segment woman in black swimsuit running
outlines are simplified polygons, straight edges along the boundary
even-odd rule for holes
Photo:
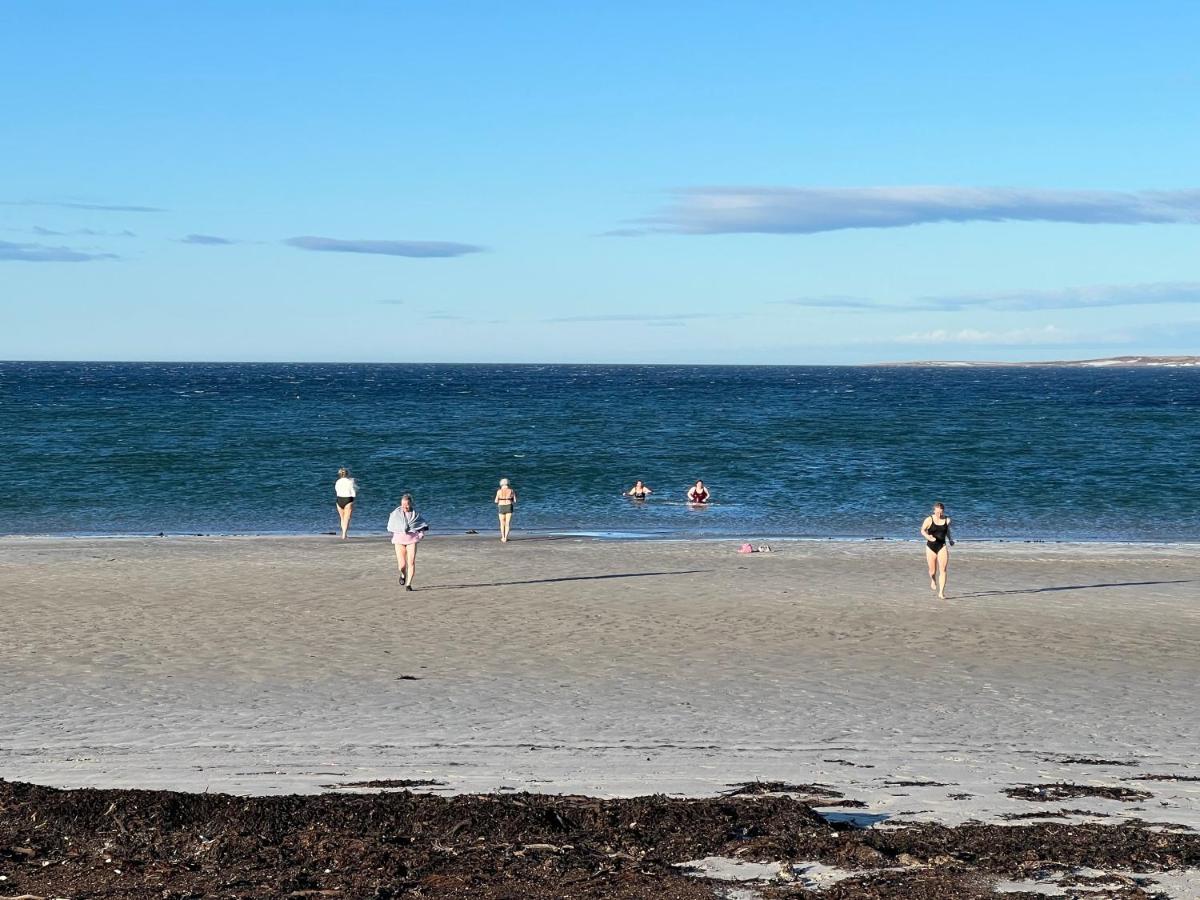
[[[921,529],[921,536],[926,540],[926,555],[931,586],[931,590],[936,591],[940,600],[945,598],[945,592],[949,555],[949,546],[955,545],[950,533],[951,519],[945,515],[944,503],[936,502],[933,506],[931,514],[924,519]]]

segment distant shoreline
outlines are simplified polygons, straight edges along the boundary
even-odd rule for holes
[[[1079,360],[1036,361],[1028,362],[996,361],[962,361],[938,360],[894,362],[867,364],[872,367],[963,367],[986,368],[1005,367],[1028,368],[1171,368],[1200,367],[1200,356],[1121,356]]]

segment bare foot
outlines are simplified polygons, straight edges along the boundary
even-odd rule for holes
[[[936,578],[935,576],[930,576],[931,586],[931,591],[937,592],[938,588]]]

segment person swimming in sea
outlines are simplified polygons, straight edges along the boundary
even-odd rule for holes
[[[702,480],[697,480],[687,493],[687,499],[689,503],[696,504],[707,504],[711,498],[711,494],[704,484]]]
[[[494,503],[496,504],[500,528],[500,542],[508,542],[512,518],[517,500],[517,495],[507,478],[500,478],[499,486],[494,498]]]
[[[625,492],[625,496],[638,501],[645,501],[649,495],[653,493],[652,489],[644,485],[643,481],[637,480],[635,484],[629,491]]]
[[[955,543],[950,534],[951,519],[945,513],[945,505],[941,502],[934,502],[931,514],[924,519],[921,528],[921,536],[926,540],[926,554],[931,590],[937,592],[939,599],[946,599],[945,594],[949,556],[949,547]]]

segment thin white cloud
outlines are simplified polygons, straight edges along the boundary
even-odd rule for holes
[[[283,243],[296,248],[311,251],[385,255],[416,258],[440,258],[455,257],[484,251],[484,247],[472,244],[438,241],[384,240],[349,240],[315,236],[299,236],[286,239]]]
[[[1125,285],[1093,285],[1044,290],[1025,290],[921,296],[905,301],[881,301],[860,297],[823,296],[795,298],[778,302],[803,307],[840,309],[853,311],[872,310],[900,312],[919,310],[952,312],[965,310],[1034,311],[1057,309],[1079,309],[1122,306],[1172,304],[1187,305],[1200,304],[1200,282],[1157,282]]]
[[[925,345],[988,345],[992,346],[1067,344],[1082,342],[1086,337],[1053,325],[1048,325],[1038,328],[1028,328],[992,331],[968,328],[960,329],[936,329],[912,333],[896,337],[889,343]]]
[[[0,240],[0,261],[11,261],[41,263],[68,262],[83,262],[118,258],[115,254],[85,252],[62,246],[53,246],[31,243],[15,243]]]
[[[903,227],[925,223],[1035,221],[1088,224],[1200,223],[1200,189],[1123,192],[1119,191],[919,186],[841,188],[754,187],[714,186],[686,188],[674,192],[675,200],[663,212],[637,221],[638,227],[617,229],[614,234],[662,232],[688,234],[766,233],[771,234],[808,234],[847,229]]]

